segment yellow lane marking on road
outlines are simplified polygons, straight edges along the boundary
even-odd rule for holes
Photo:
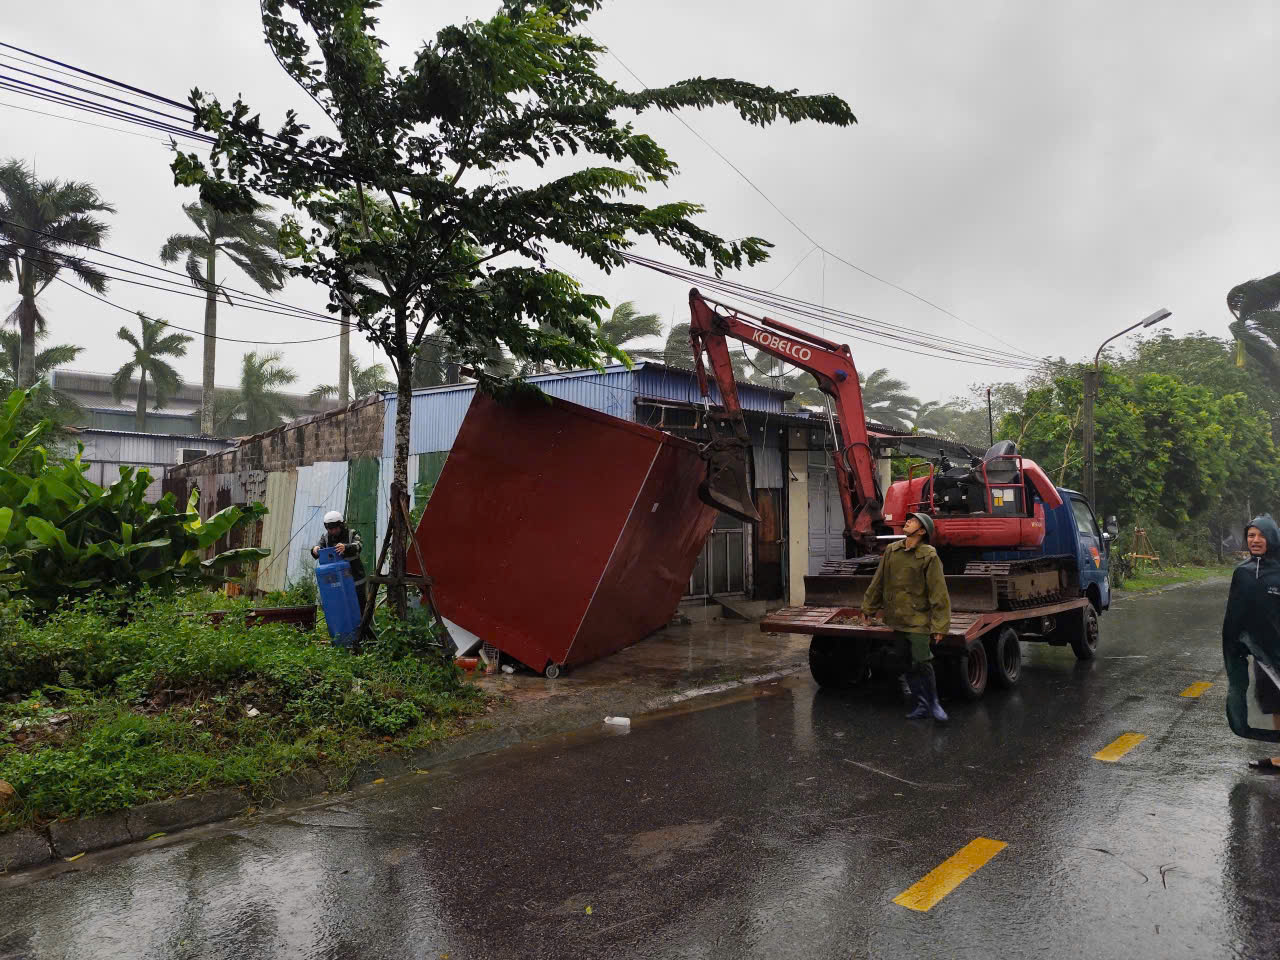
[[[928,911],[1007,846],[1006,842],[980,837],[968,844],[912,886],[897,896],[893,902],[898,905],[921,912]]]
[[[1180,697],[1197,698],[1213,686],[1212,682],[1201,681],[1192,684],[1185,689],[1180,693]]]
[[[1105,762],[1115,763],[1145,739],[1147,735],[1129,732],[1122,735],[1106,747],[1094,754],[1092,758]]]

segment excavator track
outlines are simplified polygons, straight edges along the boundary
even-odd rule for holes
[[[1070,571],[1072,558],[1068,555],[1053,555],[1014,561],[992,562],[969,562],[963,571],[966,576],[989,576],[995,579],[999,609],[1020,609],[1067,599],[1078,594],[1078,588],[1071,582]]]
[[[1080,594],[1071,572],[1071,558],[1068,554],[998,562],[974,561],[966,564],[962,574],[947,576],[948,587],[952,595],[953,610],[1017,610],[1070,599]],[[819,576],[806,578],[807,590],[822,602],[858,604],[880,559],[876,555],[829,562],[823,566]]]

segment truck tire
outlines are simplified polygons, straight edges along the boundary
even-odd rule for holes
[[[1098,614],[1091,602],[1085,606],[1079,619],[1072,617],[1069,626],[1071,630],[1070,645],[1077,659],[1081,661],[1087,661],[1095,659],[1099,635],[1099,619]]]
[[[989,637],[984,641],[989,667],[990,680],[998,687],[1009,689],[1016,685],[1020,677],[1022,658],[1021,644],[1017,633],[1012,627],[1006,626]]]
[[[869,674],[866,655],[856,644],[841,638],[814,636],[811,640],[809,651],[809,663],[812,676],[822,689],[837,690],[851,689],[863,683]]]
[[[988,685],[989,668],[986,646],[980,642],[972,645],[967,652],[951,658],[951,672],[955,687],[962,698],[969,700],[979,700],[984,694]]]

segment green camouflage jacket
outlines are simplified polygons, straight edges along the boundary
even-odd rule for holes
[[[943,635],[950,629],[951,607],[941,562],[934,547],[922,542],[909,549],[902,540],[889,545],[881,559],[875,574],[863,600],[862,611],[870,616],[883,612],[886,624],[898,630]]]

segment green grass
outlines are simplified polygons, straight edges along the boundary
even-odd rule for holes
[[[1143,570],[1127,578],[1117,587],[1127,592],[1138,592],[1181,583],[1197,582],[1218,577],[1229,576],[1235,565],[1210,565],[1208,566],[1183,566],[1160,570]]]
[[[329,646],[323,626],[308,634],[280,624],[249,628],[232,615],[217,630],[191,613],[209,609],[244,609],[250,604],[196,593],[167,599],[141,594],[127,601],[97,597],[68,606],[43,622],[14,606],[0,607],[0,777],[16,788],[17,802],[0,815],[0,830],[48,820],[105,813],[159,798],[227,785],[245,788],[253,799],[266,799],[272,782],[291,772],[317,766],[349,770],[384,751],[417,749],[456,730],[462,717],[481,706],[480,694],[431,641],[428,626],[380,624],[380,639],[358,657]]]

